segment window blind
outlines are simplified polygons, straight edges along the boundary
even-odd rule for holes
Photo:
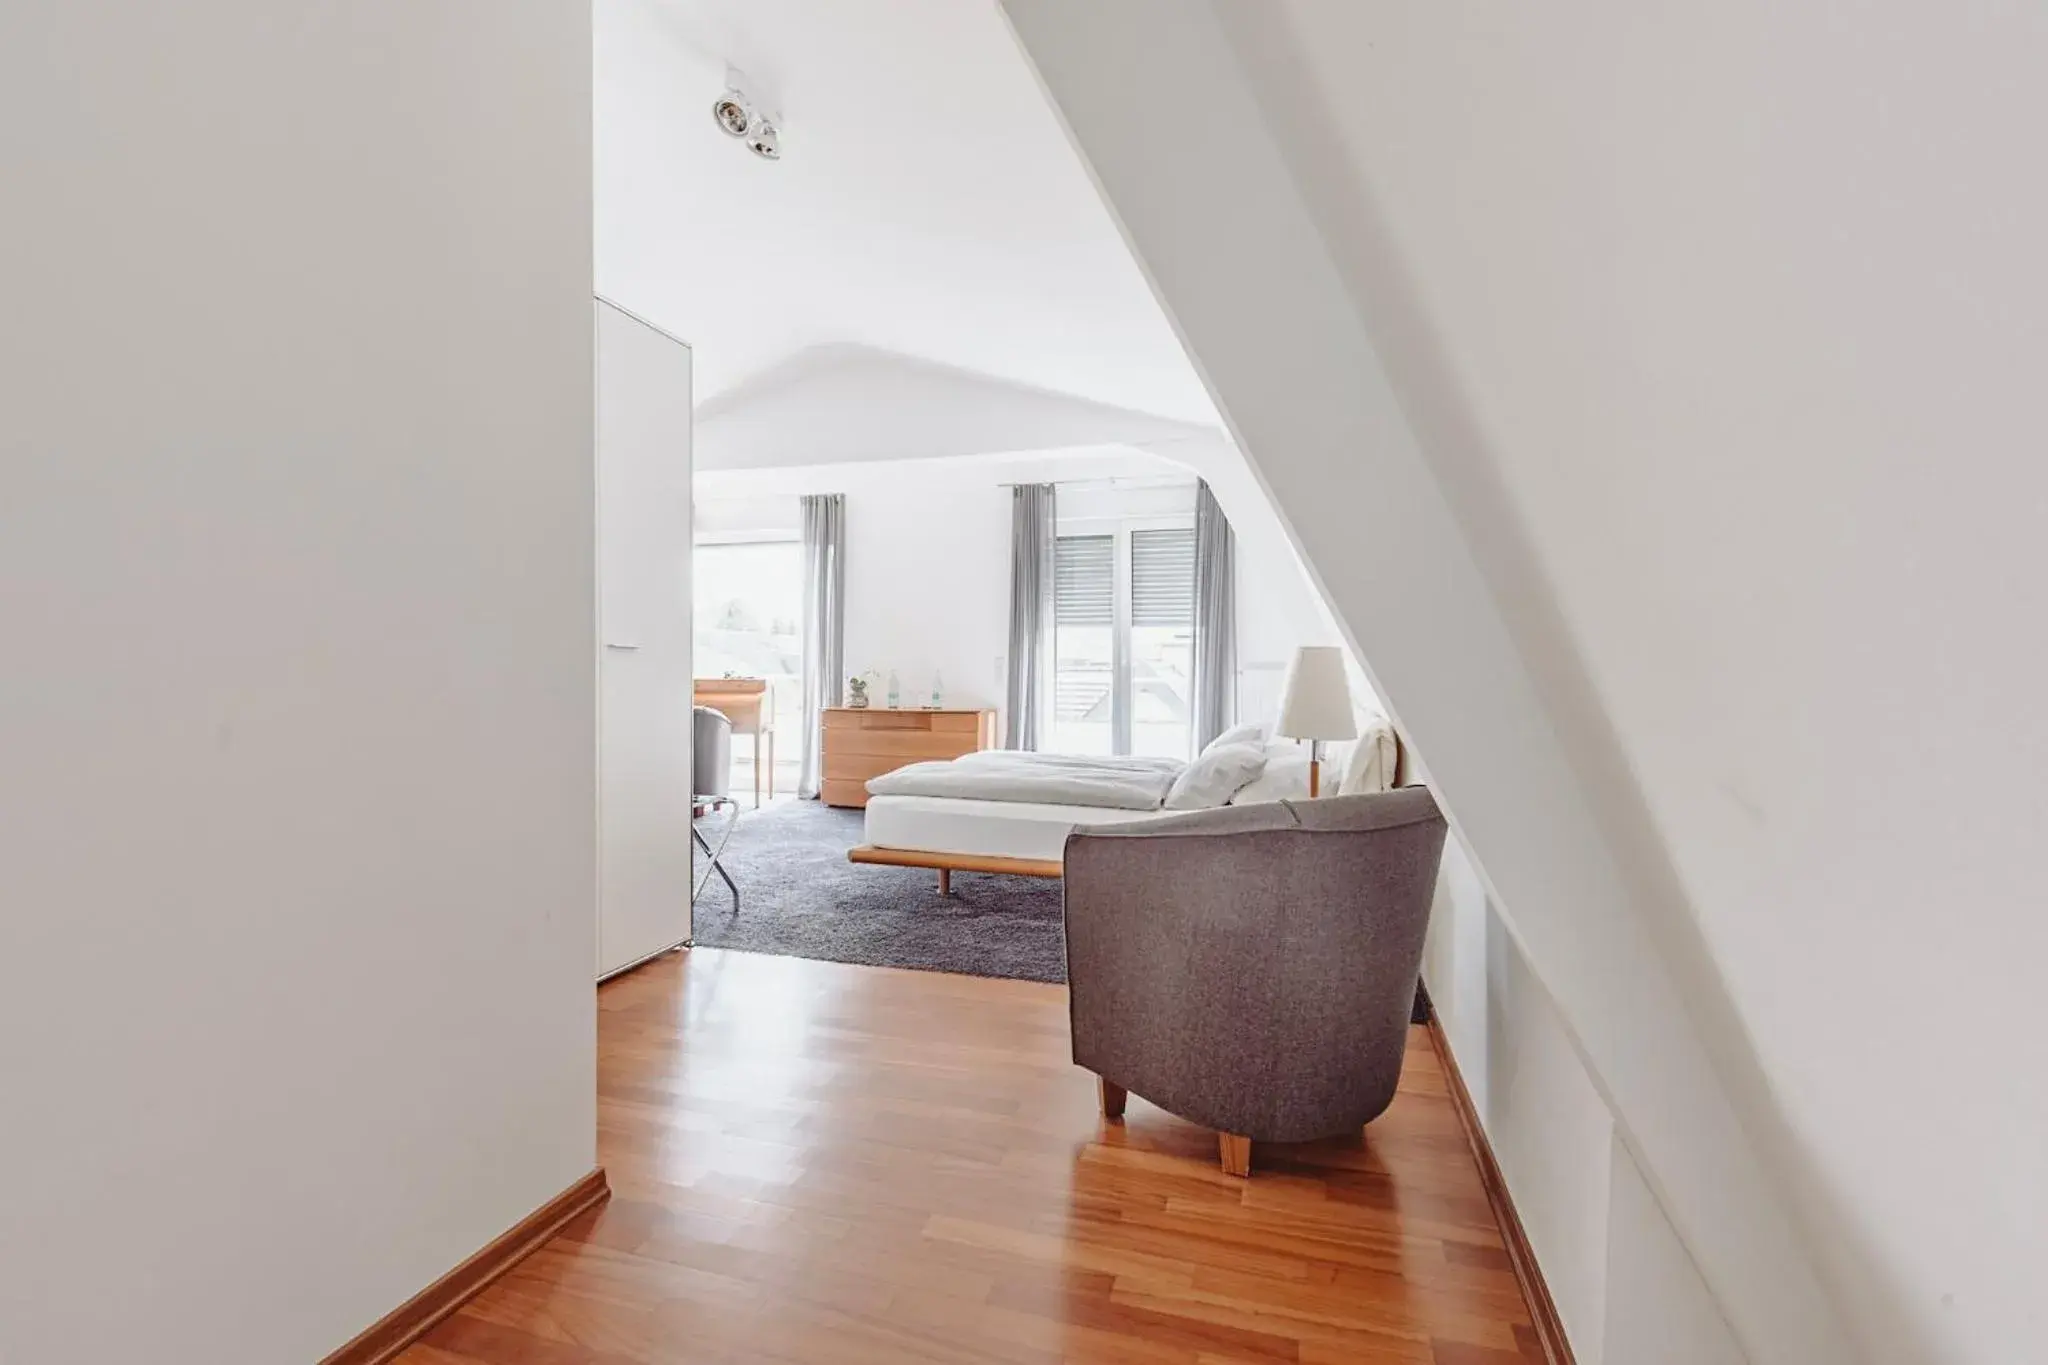
[[[1194,620],[1194,575],[1195,541],[1192,529],[1134,530],[1131,535],[1131,593],[1132,625],[1139,627],[1193,628]]]
[[[1055,546],[1055,626],[1110,626],[1114,624],[1115,558],[1114,535],[1058,536]]]

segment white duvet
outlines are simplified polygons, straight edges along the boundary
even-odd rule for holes
[[[914,763],[868,781],[870,795],[935,797],[1143,811],[1160,810],[1184,764],[1172,759],[1095,757],[992,750],[971,753],[953,760]]]

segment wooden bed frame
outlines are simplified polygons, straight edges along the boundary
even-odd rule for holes
[[[855,863],[930,868],[938,871],[940,895],[950,894],[950,873],[958,871],[1016,875],[1058,879],[1064,875],[1062,863],[1055,860],[1028,859],[999,856],[896,849],[862,845],[848,850],[848,860]]]

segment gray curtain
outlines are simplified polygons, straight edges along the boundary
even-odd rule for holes
[[[1012,559],[1005,748],[1036,751],[1044,737],[1052,689],[1054,558],[1056,532],[1055,485],[1048,483],[1013,487]]]
[[[845,500],[842,494],[806,495],[801,498],[804,560],[802,663],[803,677],[803,726],[799,796],[812,800],[820,796],[822,771],[822,719],[824,708],[841,705],[844,683],[844,592]]]
[[[1237,702],[1236,616],[1233,531],[1206,482],[1198,483],[1194,531],[1195,610],[1192,691],[1194,743],[1198,751],[1236,722]]]

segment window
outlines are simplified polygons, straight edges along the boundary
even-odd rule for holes
[[[1115,583],[1116,535],[1059,536],[1055,543],[1055,695],[1052,749],[1059,752],[1107,755],[1116,752],[1115,699],[1117,693]]]
[[[1127,522],[1097,533],[1060,535],[1055,543],[1055,704],[1051,749],[1063,752],[1186,758],[1190,748],[1190,708],[1194,607],[1192,526],[1148,520]]]
[[[766,679],[772,700],[776,743],[774,788],[777,793],[795,793],[800,762],[802,659],[802,546],[797,540],[696,543],[693,554],[693,629],[696,675],[707,679],[730,676]],[[750,739],[733,743],[733,787],[736,792],[752,788],[754,750]]]

